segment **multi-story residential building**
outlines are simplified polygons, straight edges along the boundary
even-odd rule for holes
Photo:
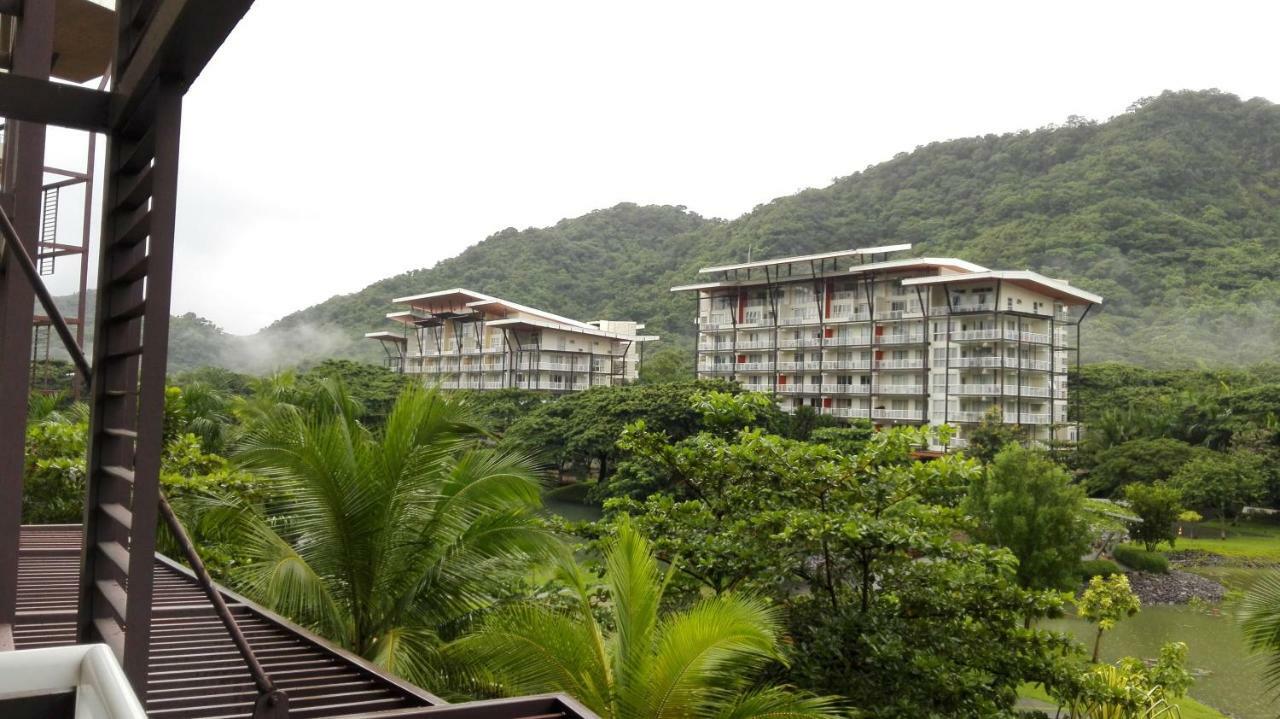
[[[638,378],[643,344],[658,337],[638,334],[645,325],[629,321],[582,322],[462,288],[458,288],[393,299],[394,304],[408,307],[385,316],[402,326],[399,332],[371,332],[365,338],[379,340],[387,354],[387,365],[398,371],[419,376],[446,389],[488,390],[513,387],[561,392],[583,390],[593,386],[621,384]]]
[[[958,430],[951,446],[965,446],[969,432],[993,406],[1000,408],[1004,421],[1022,426],[1030,439],[1043,442],[1074,440],[1077,428],[1068,422],[1067,370],[1078,357],[1080,322],[1103,298],[1031,271],[996,271],[956,258],[889,258],[911,245],[897,245],[702,268],[705,282],[672,288],[698,295],[697,376],[734,378],[748,388],[774,394],[783,409],[793,411],[803,405],[836,417],[869,419],[876,424],[950,424]]]

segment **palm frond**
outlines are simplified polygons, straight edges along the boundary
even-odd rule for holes
[[[829,719],[843,714],[837,698],[814,695],[787,687],[776,686],[745,693],[728,701],[713,715],[711,719]]]
[[[780,628],[779,616],[761,600],[722,595],[701,602],[688,610],[671,616],[662,622],[658,632],[661,638],[645,687],[643,702],[649,709],[648,715],[657,719],[671,719],[690,715],[707,700],[709,690],[739,686],[747,674],[768,660],[779,657],[777,638]]]
[[[1238,614],[1249,649],[1265,656],[1264,676],[1269,692],[1280,692],[1280,574],[1273,574],[1262,577],[1246,594],[1241,601]]]
[[[616,632],[614,639],[616,651],[612,668],[620,710],[626,716],[636,716],[648,699],[649,669],[656,644],[654,633],[657,627],[664,585],[656,559],[647,541],[626,519],[618,524],[618,536],[605,553],[606,582],[611,599]]]

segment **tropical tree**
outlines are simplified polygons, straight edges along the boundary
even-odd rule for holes
[[[1280,692],[1280,574],[1273,573],[1262,578],[1247,592],[1240,605],[1239,616],[1248,645],[1254,652],[1264,655],[1266,664],[1264,675],[1270,691],[1274,693]]]
[[[317,395],[306,402],[312,409],[280,408],[261,416],[239,445],[237,458],[243,466],[267,478],[260,503],[220,495],[204,513],[204,526],[222,527],[222,540],[240,547],[247,563],[231,570],[230,580],[250,597],[308,625],[355,652],[413,680],[429,681],[438,675],[437,648],[473,612],[489,606],[513,572],[526,569],[531,557],[545,555],[555,542],[531,514],[539,505],[540,489],[527,458],[486,448],[463,401],[418,387],[407,388],[393,406],[379,435],[360,424],[358,408],[337,382],[326,380],[317,384]]]
[[[660,604],[674,568],[662,571],[647,541],[626,521],[619,523],[617,538],[604,551],[604,587],[608,602],[597,607],[591,573],[567,555],[557,563],[556,580],[567,589],[568,607],[559,610],[545,602],[514,605],[495,612],[473,633],[451,644],[447,652],[475,670],[480,680],[509,693],[567,692],[605,719],[641,719],[783,717],[835,717],[833,701],[783,687],[757,684],[758,671],[771,662],[783,662],[780,615],[762,600],[727,593],[704,599],[686,610],[663,613]]]
[[[979,475],[971,485],[965,508],[980,521],[977,536],[987,543],[1008,548],[1018,559],[1017,580],[1023,587],[1041,589],[1069,589],[1077,583],[1081,557],[1088,551],[1092,534],[1084,515],[1083,492],[1063,469],[1042,452],[1013,443],[1005,446],[995,457],[984,474]]]
[[[1132,538],[1143,543],[1147,551],[1154,552],[1159,543],[1166,542],[1173,548],[1177,535],[1175,525],[1183,511],[1181,504],[1181,493],[1176,489],[1163,482],[1149,484],[1132,484],[1125,487],[1125,497],[1132,512],[1137,515],[1139,521],[1129,522],[1129,531]]]
[[[1127,575],[1117,574],[1106,578],[1099,576],[1093,577],[1078,601],[1079,616],[1098,625],[1092,655],[1092,662],[1098,662],[1101,639],[1104,631],[1113,628],[1119,620],[1136,614],[1140,608],[1140,600],[1132,590]]]
[[[991,406],[983,416],[982,420],[970,433],[967,453],[984,463],[991,462],[1002,449],[1009,444],[1020,442],[1024,434],[1017,426],[1003,422],[1002,412],[998,406]]]
[[[1244,505],[1259,499],[1265,494],[1266,490],[1261,458],[1248,452],[1238,450],[1230,452],[1210,452],[1199,455],[1180,467],[1169,482],[1180,491],[1186,504],[1196,507],[1216,509],[1221,521],[1221,538],[1226,539],[1226,524],[1229,519],[1233,524]]]

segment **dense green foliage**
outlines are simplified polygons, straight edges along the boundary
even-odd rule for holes
[[[1147,551],[1154,552],[1159,544],[1166,541],[1173,548],[1177,536],[1175,524],[1183,511],[1181,492],[1165,483],[1133,484],[1126,486],[1124,495],[1130,509],[1141,521],[1131,522],[1129,528],[1131,537],[1144,545]]]
[[[751,402],[750,394],[697,402],[706,414],[701,432],[677,440],[641,421],[628,427],[619,441],[635,474],[648,476],[649,496],[619,496],[606,503],[605,534],[613,521],[631,522],[649,537],[660,557],[673,561],[680,598],[748,592],[769,596],[786,611],[793,649],[790,667],[778,671],[794,684],[819,692],[843,695],[867,717],[998,716],[1010,712],[1019,683],[1045,680],[1068,643],[1062,637],[1022,626],[1025,618],[1055,613],[1062,602],[1061,594],[1023,589],[1016,580],[1017,560],[1007,550],[961,539],[974,523],[959,509],[968,487],[984,470],[976,461],[957,454],[926,462],[914,460],[913,450],[930,441],[926,431],[903,428],[861,436],[863,428],[852,428],[857,454],[841,453],[839,445],[800,441],[750,426],[737,427],[743,416],[732,406]]]
[[[205,511],[224,539],[239,546],[249,560],[229,572],[232,583],[253,598],[311,626],[355,652],[398,673],[426,684],[439,683],[439,644],[474,612],[493,604],[536,558],[549,552],[555,543],[534,518],[541,492],[527,459],[487,448],[464,402],[416,387],[403,391],[377,434],[360,424],[358,407],[336,381],[325,380],[305,413],[283,405],[239,440],[237,457],[243,466],[269,479],[266,500],[256,503],[222,493],[209,498]]]
[[[1110,560],[1100,559],[1096,560],[1087,560],[1080,563],[1079,575],[1081,580],[1086,583],[1095,576],[1108,577],[1122,572],[1121,568],[1114,562]]]
[[[975,536],[991,544],[1008,548],[1018,560],[1017,578],[1023,587],[1044,589],[1070,589],[1077,583],[1081,556],[1089,549],[1092,534],[1084,515],[1084,494],[1063,469],[1042,452],[1026,448],[1018,444],[1009,444],[997,454],[985,473],[976,478],[970,486],[965,508],[980,521]]]
[[[692,719],[764,719],[780,717],[819,719],[838,716],[833,702],[782,687],[759,684],[760,671],[770,662],[787,661],[782,642],[783,620],[777,608],[747,595],[716,595],[679,610],[664,612],[664,598],[674,566],[663,570],[647,541],[624,520],[617,528],[617,538],[603,548],[603,610],[598,613],[595,575],[566,553],[556,565],[555,588],[568,591],[564,610],[545,598],[505,607],[489,616],[475,632],[450,646],[447,653],[461,660],[484,683],[506,694],[569,693],[603,719],[661,719],[680,716]]]
[[[1158,552],[1131,545],[1121,545],[1114,548],[1113,555],[1116,560],[1128,567],[1140,571],[1163,574],[1169,572],[1169,564],[1166,556]]]

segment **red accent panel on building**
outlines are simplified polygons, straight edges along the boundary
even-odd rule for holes
[[[825,328],[824,333],[824,338],[830,338],[834,337],[834,328]]]
[[[737,321],[742,323],[745,319],[745,309],[747,294],[745,289],[740,289],[738,293],[738,299],[737,303],[738,315]]]
[[[830,408],[832,405],[832,399],[828,397],[829,398],[823,398],[823,408]]]
[[[737,354],[737,362],[739,363],[743,363],[747,362],[747,355],[743,354],[739,354],[738,356]]]
[[[787,384],[787,377],[784,375],[779,375],[778,378],[778,384],[783,385]]]

